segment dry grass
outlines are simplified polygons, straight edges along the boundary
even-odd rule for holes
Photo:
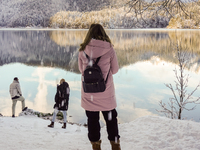
[[[193,29],[199,29],[200,27],[200,5],[197,5],[198,3],[191,2],[191,3],[186,4],[187,12],[187,14],[183,12],[181,12],[177,14],[172,18],[171,19],[167,28],[172,28],[183,29],[181,28],[188,29],[186,28]]]
[[[129,21],[128,26],[133,27],[136,19],[136,13],[133,11],[129,11],[130,7],[124,6],[119,8],[115,7],[111,8],[106,8],[102,10],[98,11],[94,11],[82,13],[77,11],[62,11],[57,13],[53,16],[50,18],[49,27],[56,28],[63,28],[84,29],[88,29],[91,23],[98,23],[102,24],[105,28],[120,28],[125,27],[128,23],[123,22],[123,20]],[[184,28],[199,29],[200,27],[200,5],[200,1],[195,3],[194,2],[188,3],[186,3],[184,8],[187,13],[187,15],[182,11],[177,11],[177,7],[176,6],[172,7],[170,12],[175,17],[172,17],[167,28]],[[159,15],[161,17],[168,17],[169,19],[169,14],[164,10],[162,9],[158,11],[157,12],[157,8],[161,5],[162,2],[155,2],[154,4],[145,11],[141,15],[137,14],[137,18],[141,20],[141,17],[146,20],[155,18]],[[147,7],[148,3],[143,2],[144,8]],[[114,0],[113,3],[115,2]]]
[[[98,23],[102,24],[105,28],[110,28],[111,24],[116,24],[114,23],[121,21],[119,20],[115,20],[115,18],[120,18],[124,16],[126,12],[122,10],[124,9],[123,8],[119,8],[119,9],[114,8],[112,9],[104,9],[100,11],[94,11],[82,13],[77,11],[72,11],[74,12],[68,11],[62,11],[57,13],[53,16],[50,19],[49,27],[57,28],[55,27],[64,28],[85,29],[88,29],[91,24],[94,23]],[[122,13],[119,13],[120,12]]]

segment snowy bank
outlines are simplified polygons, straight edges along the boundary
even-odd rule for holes
[[[46,127],[50,122],[49,120],[45,120],[37,117],[31,116],[21,116],[16,118],[6,117],[0,117],[0,134],[1,132],[0,141],[0,149],[7,150],[50,150],[60,149],[75,150],[87,150],[92,149],[87,137],[87,128],[83,126],[74,125],[68,124],[66,129],[61,128],[62,124],[56,123],[54,129]],[[200,123],[184,120],[173,120],[166,118],[162,117],[150,116],[145,116],[137,119],[129,123],[119,124],[119,128],[121,139],[121,144],[122,150],[189,150],[200,150],[200,145],[199,141],[200,137]],[[103,127],[101,131],[102,147],[103,150],[111,150],[110,145],[107,139],[106,127]]]

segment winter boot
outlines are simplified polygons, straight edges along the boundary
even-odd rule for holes
[[[64,123],[62,127],[64,129],[66,129],[66,123]]]
[[[120,144],[120,140],[116,140],[118,141],[110,141],[112,148],[112,150],[121,150]]]
[[[48,127],[53,128],[54,128],[54,122],[51,122],[50,126],[49,124]]]
[[[96,142],[91,142],[93,150],[101,150],[101,145],[100,147],[101,143],[101,140],[100,140]]]
[[[22,111],[26,111],[28,107],[24,107],[26,108],[22,109]]]

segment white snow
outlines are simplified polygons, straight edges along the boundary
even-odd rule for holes
[[[64,149],[69,150],[88,150],[92,149],[89,141],[87,137],[87,128],[83,126],[74,125],[68,124],[66,129],[61,128],[62,124],[56,122],[54,128],[48,128],[47,125],[51,123],[49,120],[45,120],[34,116],[21,116],[16,118],[6,117],[0,117],[0,149],[3,150],[60,150]],[[122,150],[200,150],[200,123],[186,120],[174,120],[163,117],[153,116],[146,116],[137,119],[129,123],[119,124],[119,130],[121,138],[120,137]],[[110,144],[107,138],[106,126],[101,129],[102,149],[105,150],[111,150]]]

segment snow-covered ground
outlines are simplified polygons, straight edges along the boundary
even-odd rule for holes
[[[89,141],[87,137],[87,128],[83,126],[74,125],[68,124],[66,129],[61,128],[62,124],[56,122],[54,128],[48,128],[47,126],[50,122],[49,120],[45,120],[34,116],[21,116],[16,118],[6,117],[0,117],[0,149],[3,150],[64,150],[88,150],[92,149]],[[145,116],[137,119],[129,123],[119,124],[119,126],[121,145],[122,150],[200,150],[200,123],[184,120],[172,120],[167,118],[154,116]],[[109,150],[111,149],[109,141],[107,139],[106,127],[103,127],[101,131],[102,147],[103,150]]]

